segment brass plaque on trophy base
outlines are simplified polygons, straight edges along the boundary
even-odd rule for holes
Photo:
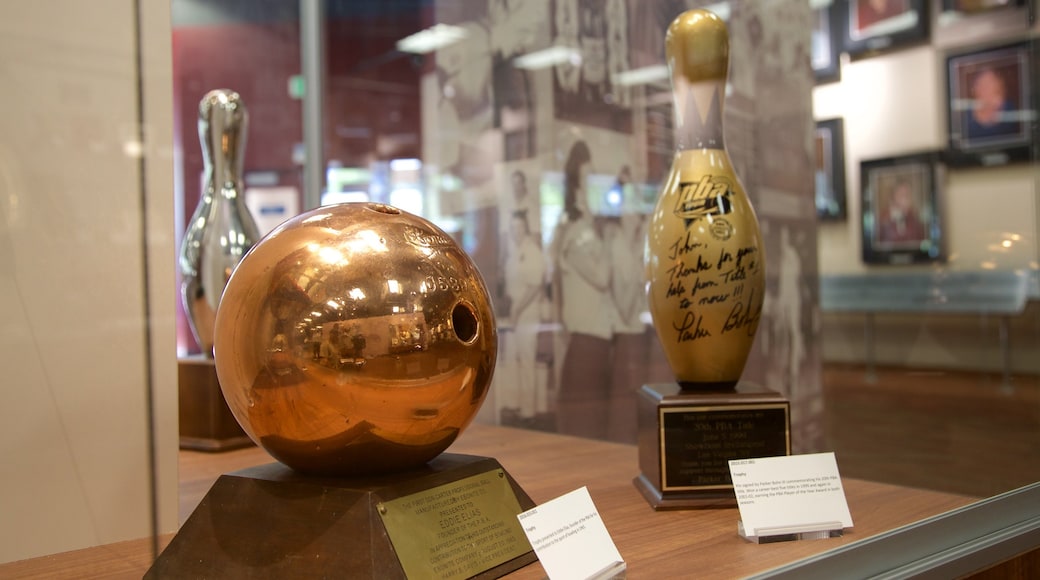
[[[303,475],[278,462],[222,475],[149,570],[144,578],[287,578],[304,577],[405,579],[410,578],[498,578],[537,560],[516,516],[535,504],[495,459],[444,452],[423,467],[393,474],[358,477],[326,477]]]
[[[728,460],[785,455],[790,455],[790,403],[780,394],[743,381],[732,390],[694,391],[681,389],[677,384],[645,384],[638,394],[638,435],[640,474],[633,482],[654,509],[677,509],[731,507],[737,506],[728,466]]]
[[[482,473],[433,488],[378,504],[377,508],[406,574],[410,578],[430,577],[462,580],[533,550],[516,517],[523,511],[502,469]]]

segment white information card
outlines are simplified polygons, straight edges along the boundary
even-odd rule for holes
[[[834,453],[824,453],[735,460],[728,461],[741,519],[737,526],[739,534],[751,541],[763,543],[773,541],[822,538],[840,536],[844,528],[851,528],[853,524],[838,471]]]
[[[548,577],[553,580],[607,579],[623,573],[626,566],[602,521],[586,487],[582,487],[527,511],[517,516]]]

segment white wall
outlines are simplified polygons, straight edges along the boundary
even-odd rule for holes
[[[176,525],[176,427],[172,203],[172,125],[169,2],[144,2],[146,128],[144,194],[138,157],[125,145],[137,139],[136,31],[130,2],[115,0],[48,0],[0,3],[0,85],[5,89],[0,113],[0,329],[0,365],[4,370],[0,416],[0,561],[8,561],[152,534],[152,498],[147,414],[149,373],[156,392],[160,527],[168,531]],[[147,239],[147,272],[142,245]]]
[[[819,276],[889,270],[910,271],[950,270],[965,271],[1039,269],[1040,164],[1035,163],[989,168],[949,169],[939,191],[947,256],[946,263],[911,266],[867,266],[861,259],[860,161],[946,148],[946,58],[949,54],[971,50],[969,32],[977,39],[984,33],[997,42],[1016,40],[965,21],[962,35],[937,32],[933,43],[850,61],[843,56],[840,82],[816,86],[813,96],[815,119],[844,118],[848,219],[841,222],[821,222],[818,230]],[[1001,371],[1005,360],[1000,352],[998,322],[994,317],[888,315],[876,317],[875,352],[878,363],[914,367]],[[823,314],[823,360],[860,363],[865,359],[863,316]],[[1039,373],[1040,363],[1035,354],[1040,344],[1040,327],[1036,323],[1037,309],[1029,308],[1011,324],[1011,366],[1016,372]],[[993,26],[1022,29],[1021,22],[987,21]]]

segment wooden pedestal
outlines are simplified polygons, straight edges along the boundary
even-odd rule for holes
[[[180,448],[185,449],[216,452],[245,447],[253,444],[232,414],[221,392],[213,359],[200,355],[178,359],[179,414]]]
[[[640,474],[633,482],[653,509],[678,509],[732,507],[737,505],[728,468],[728,460],[791,454],[789,403],[780,393],[742,382],[733,390],[697,391],[683,390],[675,383],[644,385],[638,393],[638,436]]]
[[[221,476],[145,576],[146,579],[171,578],[362,578],[405,579],[405,562],[410,555],[413,565],[408,577],[497,578],[537,560],[515,516],[535,506],[532,500],[493,458],[444,453],[421,468],[391,475],[347,478],[304,476],[277,462]],[[398,510],[435,518],[435,526],[400,525],[385,514]],[[490,565],[462,575],[454,568],[483,558]],[[495,560],[494,549],[503,554],[502,543],[512,543],[513,550]],[[493,507],[510,503],[515,507],[508,513]],[[501,493],[513,495],[500,502]]]

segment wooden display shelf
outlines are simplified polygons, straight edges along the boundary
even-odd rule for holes
[[[784,565],[972,503],[975,498],[846,478],[842,480],[855,526],[841,538],[756,545],[737,536],[737,508],[681,511],[654,511],[631,482],[639,474],[637,447],[552,434],[473,424],[451,448],[452,452],[496,457],[535,502],[542,503],[586,485],[627,566],[629,578],[703,577],[743,577]],[[151,564],[151,539],[141,539],[0,565],[0,577],[39,578],[126,577],[140,578]],[[261,448],[246,448],[219,454],[181,451],[182,514],[191,512],[221,473],[273,461]],[[537,562],[507,576],[519,579],[542,579],[546,574]],[[165,547],[171,536],[163,536],[159,543]]]

